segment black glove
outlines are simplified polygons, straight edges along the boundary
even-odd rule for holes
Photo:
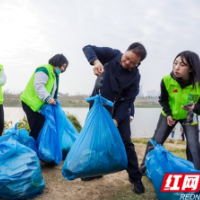
[[[98,93],[100,93],[100,89],[102,88],[103,84],[103,76],[101,76],[97,78],[95,85],[96,85],[96,90],[97,88]]]

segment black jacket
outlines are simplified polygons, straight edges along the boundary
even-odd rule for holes
[[[136,96],[139,92],[139,86],[140,76],[139,71],[137,67],[130,71],[122,67],[120,63],[121,61],[122,53],[118,50],[107,47],[99,47],[88,45],[83,48],[83,51],[90,65],[93,61],[98,59],[103,65],[107,64],[104,69],[104,73],[102,75],[103,79],[103,85],[100,91],[102,96],[108,100],[113,101],[118,95],[120,90],[123,86],[123,89],[120,96],[119,96],[115,105],[115,111],[113,117],[119,124],[129,113],[129,109],[134,101]],[[91,96],[95,96],[98,92],[95,86]],[[106,107],[109,111],[111,110]]]

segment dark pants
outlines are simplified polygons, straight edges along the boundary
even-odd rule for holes
[[[139,170],[138,165],[138,161],[134,146],[134,145],[131,140],[131,136],[130,123],[129,114],[127,114],[127,115],[123,121],[118,124],[118,129],[120,133],[122,139],[126,150],[128,160],[128,164],[127,171],[131,180],[134,181],[140,181],[142,176],[141,172]]]
[[[199,131],[198,124],[196,125],[187,124],[186,121],[187,120],[177,120],[174,126],[169,126],[167,123],[167,117],[166,117],[161,114],[153,137],[152,139],[157,143],[163,145],[163,144],[168,137],[175,126],[178,122],[180,122],[183,127],[184,132],[187,140],[186,149],[187,160],[191,161],[194,165],[195,169],[200,170],[200,154],[199,135]],[[153,145],[149,142],[148,143],[146,149],[145,155],[143,159],[142,163],[140,167],[140,170],[143,174],[146,170],[145,163],[145,159],[148,152],[154,149]]]
[[[182,140],[183,142],[185,139],[184,132],[181,134]]]
[[[3,104],[1,104],[0,107],[0,137],[2,135],[4,127],[4,115]]]
[[[44,124],[45,120],[45,116],[39,113],[40,112],[35,112],[26,104],[22,101],[22,105],[23,109],[26,114],[29,125],[31,130],[30,135],[31,136],[36,140],[37,140],[37,138]]]

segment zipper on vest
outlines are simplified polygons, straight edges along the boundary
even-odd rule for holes
[[[183,91],[183,89],[181,89],[181,95],[180,99],[179,104],[180,105],[182,97]],[[180,107],[178,110],[177,117],[176,121],[178,119],[179,111]]]

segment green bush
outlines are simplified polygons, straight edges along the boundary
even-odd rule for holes
[[[7,121],[9,122],[4,121],[4,129],[6,129],[12,126],[13,124],[13,122],[11,121]]]
[[[19,121],[21,123],[19,124],[18,125],[18,129],[20,129],[24,128],[25,129],[29,132],[30,132],[30,128],[26,117],[25,117]],[[9,128],[13,127],[13,122],[11,121],[7,121],[9,122],[4,121],[4,130]]]
[[[20,120],[20,124],[18,124],[18,129],[20,129],[24,128],[25,129],[30,133],[30,129],[27,118],[25,116],[24,118]]]
[[[80,132],[82,128],[81,124],[80,123],[74,115],[68,114],[67,115],[68,118],[74,126],[78,132]]]

